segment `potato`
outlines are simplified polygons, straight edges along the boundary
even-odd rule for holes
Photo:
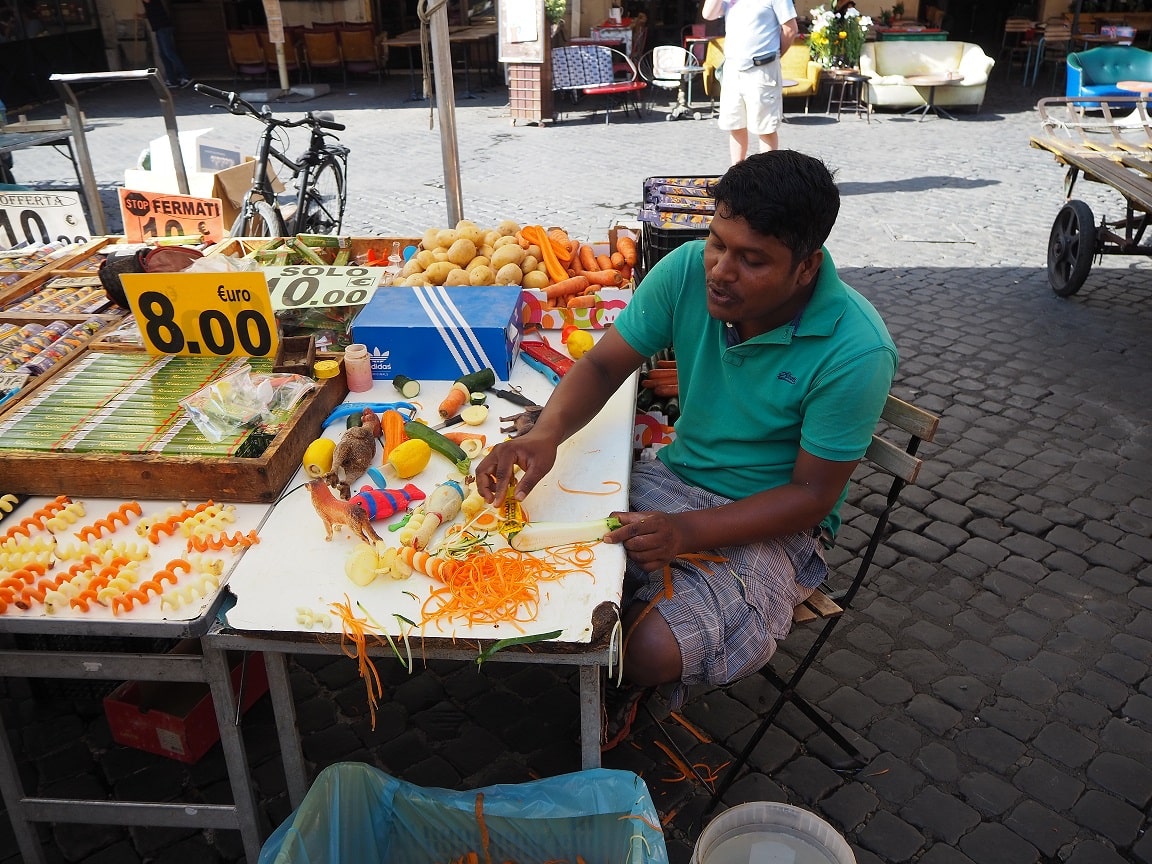
[[[541,272],[547,274],[547,265],[542,261],[536,266],[536,271]]]
[[[465,286],[470,284],[470,273],[460,268],[454,268],[448,275],[443,284],[446,286]]]
[[[485,265],[482,265],[471,268],[468,272],[469,278],[469,283],[473,286],[488,286],[496,284],[496,272],[489,266]]]
[[[437,260],[434,253],[431,249],[424,249],[417,253],[414,258],[419,264],[422,270],[425,269]]]
[[[535,269],[540,262],[539,260],[539,256],[534,256],[529,252],[524,257],[520,263],[522,270],[526,273]]]
[[[436,236],[436,246],[445,250],[449,249],[456,240],[458,235],[456,231],[452,229],[443,229],[438,232]]]
[[[542,290],[548,286],[551,281],[546,272],[533,270],[524,274],[522,280],[522,287],[534,290]]]
[[[476,256],[476,244],[471,240],[464,237],[459,237],[448,250],[446,259],[463,268]]]
[[[477,255],[464,269],[469,271],[480,266],[490,266],[490,257],[483,255]]]
[[[524,250],[514,242],[512,243],[503,245],[495,249],[491,257],[491,266],[498,271],[507,264],[511,263],[519,266],[523,261],[525,257]]]
[[[447,249],[438,248],[433,251],[433,256],[434,262],[448,262]]]
[[[419,262],[417,257],[415,256],[405,263],[401,271],[400,276],[405,277],[423,272],[424,268]]]
[[[525,252],[538,260],[542,260],[542,251],[537,244],[530,244]]]
[[[490,258],[494,251],[494,248],[491,244],[485,243],[478,248],[478,252],[479,256]]]
[[[518,242],[514,236],[501,236],[493,245],[493,249],[498,249],[508,245],[518,245]]]
[[[449,274],[457,267],[449,261],[438,261],[426,269],[423,275],[427,278],[429,284],[438,285],[443,285]]]
[[[498,231],[490,230],[485,232],[482,243],[477,245],[486,245],[490,246],[494,245],[495,241],[502,236]]]
[[[405,278],[402,284],[409,287],[422,287],[428,285],[427,275],[422,272],[413,274]]]
[[[460,220],[456,226],[458,238],[468,239],[475,245],[480,245],[483,240],[484,232],[476,223],[469,220]]]
[[[425,250],[430,250],[436,248],[438,244],[437,240],[440,229],[436,228],[430,228],[424,234],[422,240],[422,245]]]
[[[496,275],[495,284],[500,285],[519,285],[523,277],[523,273],[518,265],[514,263],[507,263],[497,271]]]
[[[520,225],[513,220],[503,220],[497,225],[496,230],[500,235],[505,236],[515,235],[520,229]]]

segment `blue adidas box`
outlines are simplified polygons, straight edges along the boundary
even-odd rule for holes
[[[396,287],[379,289],[354,320],[352,330],[353,341],[368,346],[374,379],[390,379],[398,374],[418,379],[454,380],[461,375],[487,367],[492,368],[498,379],[506,381],[518,353],[522,332],[521,287],[430,287]]]

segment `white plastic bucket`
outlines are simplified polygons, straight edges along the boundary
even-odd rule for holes
[[[846,841],[825,821],[809,811],[791,805],[769,802],[748,802],[728,809],[715,818],[702,832],[694,848],[690,864],[856,864],[856,860]]]

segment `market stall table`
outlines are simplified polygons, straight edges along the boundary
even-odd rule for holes
[[[83,193],[85,209],[89,209],[89,202],[99,200],[99,192],[93,179],[91,184],[85,182],[84,175],[72,144],[72,131],[68,128],[56,130],[26,131],[13,131],[14,125],[0,127],[0,155],[7,155],[32,147],[51,146],[71,162],[77,179],[77,188]],[[86,126],[84,131],[89,131],[94,127]]]
[[[402,628],[395,614],[420,623],[423,606],[438,583],[419,573],[399,582],[383,575],[362,588],[345,577],[345,560],[358,542],[346,535],[327,542],[306,490],[284,495],[262,528],[263,543],[246,551],[229,584],[238,601],[208,637],[217,648],[263,652],[292,805],[298,806],[308,786],[286,666],[286,655],[300,653],[340,654],[342,624],[335,614],[324,626],[302,627],[301,609],[314,621],[323,621],[333,603],[347,597],[387,625]],[[620,656],[618,611],[625,554],[620,546],[599,544],[587,572],[573,572],[542,587],[538,610],[530,622],[428,624],[410,633],[415,657],[475,660],[481,649],[503,638],[562,631],[557,639],[501,649],[488,660],[579,666],[581,762],[584,769],[600,765],[600,667],[615,667]],[[635,376],[616,393],[596,419],[562,445],[554,469],[523,503],[533,521],[587,521],[627,508],[628,474],[632,458]],[[553,387],[543,375],[518,360],[509,383],[540,405],[546,402]],[[499,417],[517,414],[523,409],[490,395],[490,419],[474,430],[486,434],[490,444],[500,440]],[[349,396],[353,402],[394,401],[397,394],[389,382],[377,381],[372,391]],[[451,383],[421,381],[423,405],[436,405]],[[387,648],[370,651],[378,659],[395,658]],[[378,524],[378,532],[393,546],[396,537]],[[427,494],[433,488],[421,474],[420,488]],[[437,455],[446,477],[452,467]],[[327,435],[335,437],[340,433],[330,425]]]
[[[234,802],[230,805],[174,802],[162,803],[112,800],[82,800],[39,797],[25,790],[3,721],[0,716],[0,787],[21,855],[27,864],[41,864],[46,861],[33,823],[46,822],[229,829],[240,831],[248,861],[256,862],[261,844],[261,827],[243,741],[234,719],[236,703],[226,656],[203,639],[222,605],[224,594],[220,588],[237,558],[228,550],[222,559],[221,574],[202,584],[203,592],[184,589],[186,602],[164,605],[158,597],[117,608],[117,604],[90,603],[88,612],[67,603],[50,609],[43,599],[35,602],[33,585],[24,610],[14,601],[0,617],[0,634],[10,634],[17,647],[0,651],[0,674],[6,677],[206,683],[210,688]],[[88,532],[89,540],[104,539],[127,554],[138,546],[150,547],[151,556],[140,564],[140,576],[164,568],[164,562],[188,556],[185,536],[156,531],[156,543],[134,531],[145,518],[159,522],[188,509],[176,502],[127,502],[80,498],[85,512],[75,523],[54,531],[58,563],[46,572],[65,571],[70,559],[60,561],[62,546],[79,546],[74,534],[104,518],[113,524],[113,531]],[[229,505],[229,531],[255,532],[267,511],[266,505]],[[0,537],[20,537],[10,529],[49,505],[53,499],[29,498],[0,521]],[[200,640],[202,655],[158,653],[157,645],[180,639]],[[78,641],[103,648],[56,650],[60,645]],[[167,565],[188,586],[195,579],[171,563]],[[61,514],[62,507],[39,520],[48,524]],[[29,522],[29,543],[42,534]],[[142,516],[121,507],[139,504]],[[108,515],[115,511],[124,516],[127,525]],[[20,639],[37,647],[20,646]],[[14,571],[0,570],[11,579]]]

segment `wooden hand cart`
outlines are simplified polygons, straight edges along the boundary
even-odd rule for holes
[[[1042,120],[1042,133],[1029,139],[1031,146],[1053,153],[1058,163],[1067,167],[1064,188],[1066,202],[1056,216],[1050,233],[1047,256],[1048,278],[1053,291],[1060,297],[1072,296],[1082,287],[1096,255],[1115,254],[1152,256],[1152,245],[1141,244],[1152,212],[1152,129],[1146,96],[1108,97],[1108,103],[1078,97],[1041,98],[1037,107]],[[1110,185],[1125,198],[1126,212],[1122,220],[1096,222],[1088,204],[1071,198],[1076,180],[1081,174],[1088,180]]]

